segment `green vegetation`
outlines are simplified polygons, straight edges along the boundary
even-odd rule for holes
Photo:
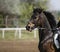
[[[0,6],[1,4],[0,10],[2,10],[2,13],[5,14],[6,13],[18,15],[20,16],[18,20],[18,24],[19,22],[18,26],[20,27],[24,27],[30,17],[31,17],[32,11],[34,8],[39,7],[40,9],[40,7],[44,9],[47,9],[47,5],[46,7],[48,0],[5,0],[3,1],[4,0],[0,1]],[[5,25],[4,23],[1,22],[0,23],[1,28],[2,27],[7,26],[6,24],[6,19],[5,21],[3,19],[3,21],[4,22],[5,22]],[[15,24],[13,23],[12,19],[11,22],[12,23],[14,24],[11,24],[11,25]],[[10,20],[11,15],[9,18]],[[1,8],[5,7],[4,8],[4,9]],[[2,17],[3,18],[1,15],[0,18]],[[11,26],[13,27],[15,26]],[[1,21],[2,21],[2,20],[0,20]]]
[[[23,1],[20,5],[20,10],[21,14],[20,17],[20,21],[19,19],[20,23],[19,22],[20,25],[18,26],[23,27],[24,27],[28,20],[31,16],[32,12],[34,8],[39,7],[40,9],[40,7],[44,9],[45,11],[47,9],[47,5],[46,7],[48,1],[47,0],[41,1],[42,0],[34,1],[35,0],[32,1],[28,2],[30,1],[24,2]]]
[[[8,27],[15,27],[17,26],[22,27],[26,27],[24,26],[28,23],[27,22],[31,16],[33,9],[37,7],[41,8],[45,10],[48,9],[48,5],[47,7],[48,3],[47,5],[48,1],[49,0],[1,0],[0,3],[1,8],[0,6],[0,13],[1,11],[2,10],[2,14],[0,14],[0,27],[4,27],[9,25],[5,23],[8,23],[6,22],[6,18],[2,17],[4,16],[2,15],[6,13],[7,15],[10,14],[11,15],[12,14],[19,16],[18,19],[19,20],[16,20],[16,22],[14,20],[12,21],[11,19],[10,21],[8,20],[8,21],[12,24]],[[60,16],[60,12],[59,11],[57,15]],[[12,17],[12,20],[13,18],[14,17],[10,16],[9,17],[8,19],[9,19]],[[15,23],[17,22],[18,22],[18,26],[17,24],[13,24]],[[2,9],[2,8],[3,8],[4,9]],[[15,25],[16,26],[14,26],[14,25]]]

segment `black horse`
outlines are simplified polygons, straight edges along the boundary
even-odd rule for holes
[[[33,10],[33,13],[30,20],[27,25],[26,28],[28,31],[32,31],[33,29],[38,28],[39,34],[39,43],[38,47],[40,51],[41,52],[55,52],[56,49],[55,48],[53,40],[53,35],[54,31],[50,30],[56,28],[56,20],[55,20],[53,15],[49,12],[45,11],[42,10],[44,9],[37,8]]]

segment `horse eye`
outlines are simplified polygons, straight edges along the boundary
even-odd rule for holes
[[[35,15],[34,17],[33,15],[31,19],[36,19]]]
[[[36,19],[36,17],[33,18]]]
[[[36,14],[33,14],[32,17],[34,19],[36,19]]]

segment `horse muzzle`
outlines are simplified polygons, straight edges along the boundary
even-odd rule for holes
[[[26,26],[26,30],[30,31],[31,32],[34,28],[35,27]]]

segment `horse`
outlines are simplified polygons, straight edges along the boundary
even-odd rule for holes
[[[33,10],[31,18],[28,22],[26,26],[26,30],[30,31],[30,32],[36,28],[38,28],[39,36],[39,43],[38,48],[40,52],[56,52],[56,48],[54,44],[53,37],[54,30],[53,32],[52,29],[56,28],[56,21],[54,17],[50,12],[46,11],[44,11],[44,10],[40,8],[37,8]]]

